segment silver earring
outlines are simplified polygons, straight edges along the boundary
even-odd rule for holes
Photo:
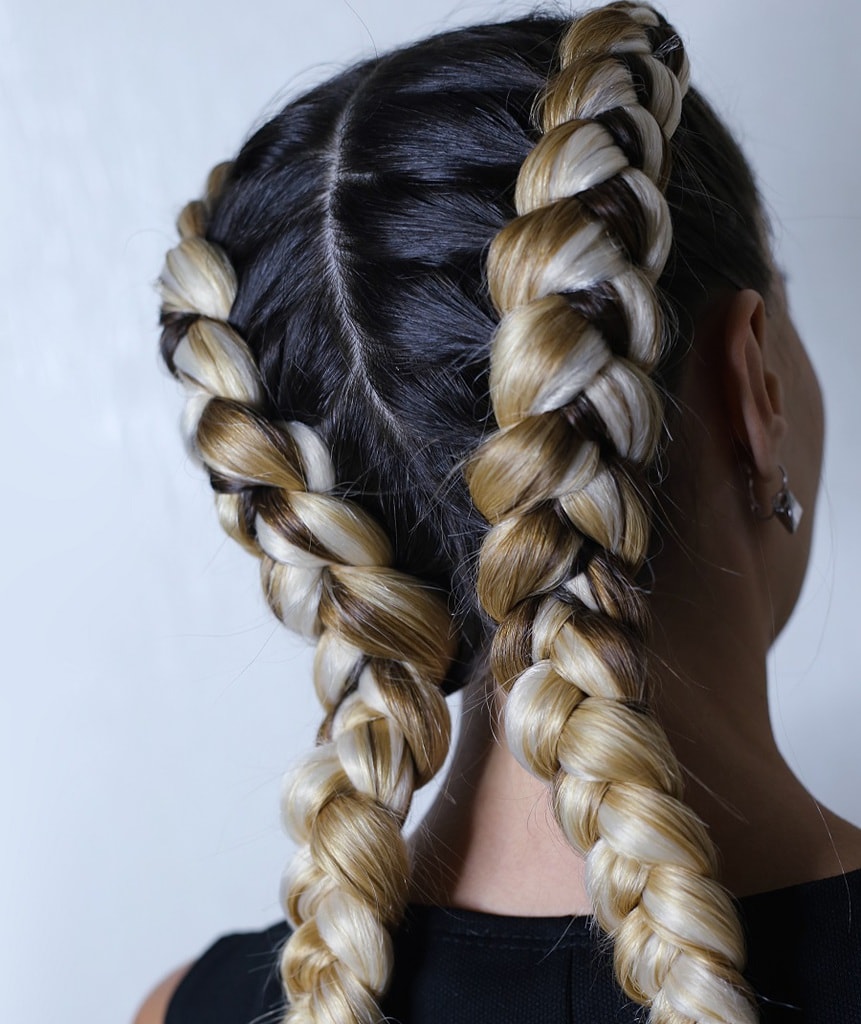
[[[767,520],[776,517],[790,534],[796,532],[803,513],[803,508],[788,486],[788,477],[785,469],[782,465],[778,467],[782,475],[781,487],[771,499],[771,511],[765,512],[758,502],[754,492],[754,480],[753,473],[749,465],[745,464],[745,468],[748,476],[750,503],[751,509],[759,520]]]

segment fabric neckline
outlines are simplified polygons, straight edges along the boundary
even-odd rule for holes
[[[600,932],[593,915],[525,916],[493,913],[457,907],[412,903],[407,908],[405,920],[408,928],[415,926],[424,929],[478,938],[500,936],[515,937],[519,934],[528,939],[544,938],[558,940],[562,937],[593,937]],[[733,898],[743,913],[762,913],[768,906],[804,897],[829,896],[839,900],[841,893],[850,901],[852,897],[852,886],[861,886],[861,867],[843,874],[808,881]]]

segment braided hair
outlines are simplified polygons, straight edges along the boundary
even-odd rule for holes
[[[318,640],[314,673],[317,694],[326,712],[318,746],[295,778],[285,801],[285,822],[300,848],[286,892],[287,911],[297,930],[285,951],[284,974],[295,1019],[324,1020],[319,1002],[324,986],[330,1015],[339,1020],[374,1018],[376,997],[386,988],[391,959],[389,930],[397,923],[406,900],[407,857],[401,832],[414,790],[438,772],[448,748],[449,717],[440,685],[450,661],[452,630],[444,602],[420,583],[391,567],[392,549],[381,527],[357,504],[332,495],[335,478],[330,454],[316,432],[302,421],[275,421],[251,352],[228,320],[236,295],[236,277],[222,250],[205,239],[201,232],[224,169],[211,176],[208,202],[187,207],[180,219],[181,243],[169,253],[161,280],[164,316],[182,318],[164,351],[169,364],[191,391],[183,424],[190,445],[208,470],[223,528],[261,561],[262,584],[271,608],[286,625]]]
[[[659,1024],[754,1021],[744,982],[742,936],[729,898],[715,881],[715,855],[701,822],[683,805],[680,769],[666,737],[647,709],[647,603],[641,580],[653,532],[654,465],[667,434],[663,399],[674,385],[695,317],[713,289],[729,279],[765,291],[770,277],[756,189],[741,154],[707,104],[688,85],[687,60],[676,32],[648,6],[616,2],[569,23],[543,16],[459,30],[356,66],[295,100],[252,136],[234,160],[213,170],[204,199],[190,203],[179,217],[180,244],[168,254],[162,277],[162,356],[189,391],[183,433],[209,475],[221,523],[260,563],[264,594],[280,620],[317,643],[313,679],[324,714],[317,745],[285,788],[284,818],[299,850],[284,882],[284,906],[293,927],[281,964],[291,1023],[369,1024],[378,1020],[392,965],[391,937],[407,901],[410,869],[402,829],[414,791],[440,770],[450,742],[446,694],[464,684],[490,650],[493,675],[504,694],[506,738],[521,763],[551,786],[557,818],[571,845],[586,857],[588,886],[598,922],[613,941],[618,982]]]
[[[675,33],[649,8],[624,4],[593,12],[574,23],[561,42],[561,67],[542,97],[541,138],[517,175],[516,216],[492,241],[486,274],[501,319],[491,349],[490,388],[498,431],[484,443],[470,465],[472,498],[492,527],[482,543],[477,586],[480,600],[499,626],[493,644],[493,677],[508,692],[504,726],[510,747],[524,767],[551,786],[556,819],[573,848],[585,856],[587,885],[598,922],[614,940],[616,974],[628,995],[651,1007],[653,1022],[754,1020],[740,977],[743,941],[730,898],[715,883],[715,854],[702,822],[681,802],[682,776],[667,737],[646,709],[645,599],[635,580],[648,552],[649,520],[639,479],[656,452],[662,420],[660,395],[650,377],[660,358],[664,336],[656,288],[670,250],[672,230],[663,188],[688,76],[687,59]],[[611,333],[602,329],[611,308],[620,329]]]

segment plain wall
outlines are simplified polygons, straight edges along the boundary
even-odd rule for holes
[[[207,482],[182,451],[177,424],[183,396],[158,364],[154,281],[174,237],[173,218],[185,200],[199,193],[208,167],[232,154],[253,123],[283,99],[358,57],[446,26],[526,9],[486,3],[453,8],[452,0],[286,0],[149,0],[57,2],[6,0],[0,10],[0,275],[0,422],[3,446],[2,683],[0,717],[3,913],[0,917],[0,1020],[62,1019],[68,1024],[122,1024],[157,977],[226,930],[260,926],[279,917],[276,885],[289,849],[277,823],[280,775],[311,742],[318,716],[308,679],[309,653],[279,628],[262,603],[254,564],[218,532]],[[778,229],[778,257],[788,272],[794,315],[821,377],[828,409],[827,455],[812,566],[797,613],[771,658],[773,720],[785,757],[817,798],[861,824],[858,735],[861,706],[857,581],[861,573],[858,532],[861,347],[858,343],[859,131],[857,61],[861,6],[853,0],[826,0],[817,6],[784,0],[677,0],[668,12],[689,42],[694,78],[736,128],[759,174]]]

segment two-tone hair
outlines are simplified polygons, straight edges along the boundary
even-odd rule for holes
[[[559,826],[586,860],[588,887],[600,925],[613,940],[618,980],[660,1023],[754,1021],[744,982],[742,936],[730,899],[715,881],[715,855],[701,822],[684,806],[680,768],[664,733],[647,709],[648,604],[641,578],[655,524],[653,466],[666,438],[664,395],[671,391],[698,312],[715,288],[734,280],[767,291],[768,268],[756,190],[738,149],[689,81],[684,49],[675,31],[649,7],[618,2],[567,23],[540,16],[453,32],[359,65],[292,102],[211,176],[207,197],[186,207],[162,277],[164,359],[190,391],[183,430],[208,472],[224,529],[260,559],[264,593],[282,622],[317,641],[313,680],[325,714],[317,746],[285,788],[284,815],[300,850],[285,882],[285,908],[294,930],[281,962],[291,1021],[377,1022],[392,967],[391,939],[409,895],[409,860],[401,831],[415,789],[439,771],[450,742],[445,694],[468,679],[487,653],[505,700],[506,737],[518,760],[550,786]]]

